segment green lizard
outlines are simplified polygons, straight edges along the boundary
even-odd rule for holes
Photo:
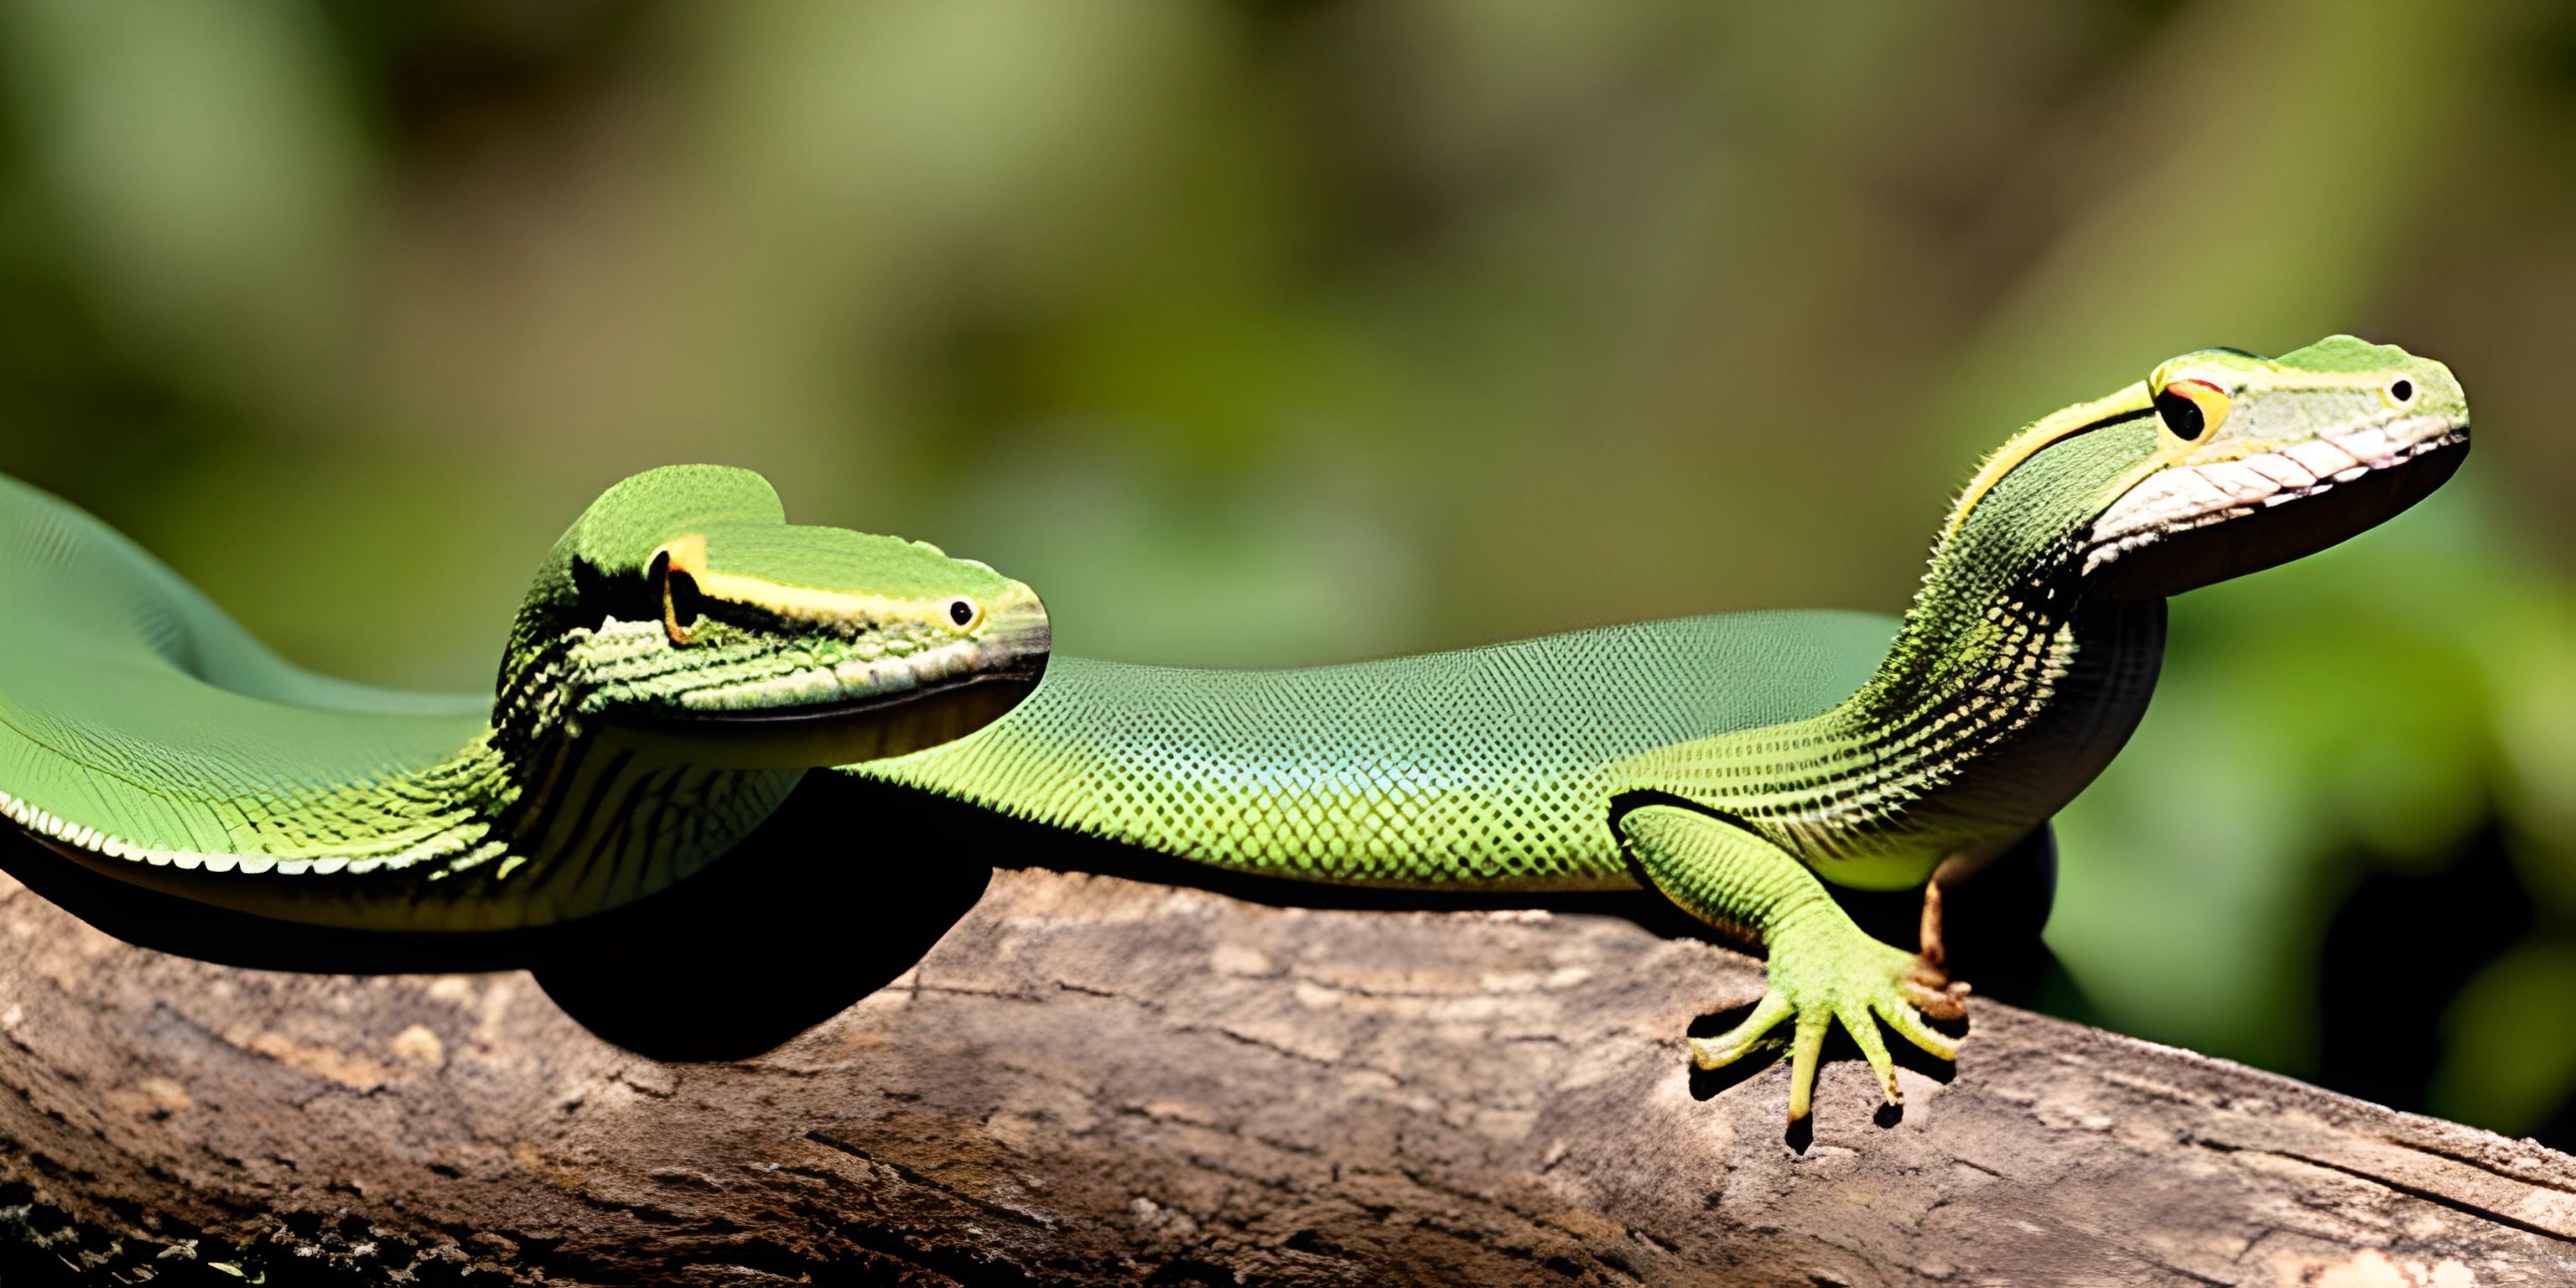
[[[2468,446],[2464,393],[2443,365],[2340,335],[2270,361],[2227,349],[2181,355],[2133,386],[2037,420],[1987,460],[1950,510],[1908,614],[1768,613],[1697,618],[1595,630],[1466,651],[1308,670],[1222,673],[1058,658],[1031,699],[975,736],[850,771],[1224,868],[1315,881],[1435,889],[1578,890],[1651,887],[1696,917],[1767,947],[1770,990],[1732,1032],[1688,1044],[1702,1068],[1735,1062],[1782,1022],[1794,1022],[1789,1117],[1807,1116],[1821,1042],[1839,1021],[1898,1103],[1898,1085],[1879,1023],[1945,1060],[1955,1044],[1924,1021],[1958,1007],[1938,968],[1938,888],[2041,826],[2107,764],[2141,718],[2160,664],[2168,595],[2311,553],[2397,513],[2447,479]],[[1866,890],[1927,887],[1927,959],[1869,939],[1828,895],[1823,881]]]
[[[669,886],[723,853],[767,817],[808,769],[906,752],[978,729],[1029,693],[1048,655],[1047,617],[1029,588],[926,545],[828,528],[789,526],[771,486],[750,471],[685,465],[639,474],[607,490],[548,553],[515,619],[493,696],[429,696],[371,688],[306,672],[276,657],[170,570],[93,518],[26,485],[0,478],[0,767],[0,814],[86,867],[147,889],[291,923],[364,930],[473,932],[536,926],[588,915]]]

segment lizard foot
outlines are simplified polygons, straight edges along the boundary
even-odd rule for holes
[[[1761,1039],[1784,1020],[1795,1019],[1788,1117],[1793,1124],[1809,1115],[1820,1052],[1831,1026],[1839,1020],[1878,1076],[1890,1106],[1903,1103],[1892,1057],[1880,1033],[1881,1022],[1939,1060],[1955,1059],[1957,1041],[1933,1029],[1925,1018],[1956,1019],[1965,1015],[1966,984],[1949,982],[1940,970],[1911,953],[1877,942],[1829,905],[1827,911],[1774,930],[1769,951],[1769,989],[1745,1021],[1718,1037],[1688,1041],[1692,1058],[1701,1069],[1721,1068],[1766,1045]]]

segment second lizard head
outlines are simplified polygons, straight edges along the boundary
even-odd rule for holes
[[[493,724],[502,731],[531,724],[604,727],[701,764],[787,768],[849,763],[910,752],[969,733],[1005,712],[1033,688],[1049,653],[1050,631],[1043,605],[1029,588],[971,560],[953,559],[928,544],[840,529],[787,524],[775,491],[757,473],[715,466],[673,466],[628,477],[596,500],[550,553],[521,609],[503,667]]]

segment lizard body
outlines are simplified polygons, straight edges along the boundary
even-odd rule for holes
[[[1756,614],[1653,623],[1406,659],[1280,672],[1203,671],[1060,659],[1030,700],[975,736],[850,772],[1233,870],[1336,883],[1465,889],[1655,888],[1690,914],[1766,946],[1772,989],[1740,1027],[1690,1047],[1706,1068],[1740,1059],[1780,1022],[1794,1020],[1790,1117],[1806,1115],[1821,1041],[1836,1021],[1850,1031],[1895,1103],[1898,1090],[1879,1022],[1945,1059],[1956,1047],[1922,1018],[1957,1010],[1932,964],[1867,937],[1819,883],[1885,890],[1925,885],[1943,863],[1989,859],[2041,825],[2107,765],[2143,715],[2162,654],[2166,596],[2313,552],[2399,512],[2447,479],[2468,445],[2465,395],[2442,364],[2339,335],[2270,361],[2229,349],[2182,354],[2120,392],[2036,420],[1989,459],[1952,507],[1903,622],[1851,614]]]

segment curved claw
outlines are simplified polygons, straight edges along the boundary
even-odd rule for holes
[[[1876,1017],[1925,1052],[1943,1060],[1956,1060],[1957,1042],[1931,1028],[1915,1008],[1899,1004],[1877,1003],[1872,1008]]]
[[[1836,1017],[1850,1035],[1881,1082],[1886,1104],[1902,1105],[1902,1097],[1892,1056],[1878,1029],[1873,1008],[1866,1008],[1856,1014],[1846,1010],[1837,1012]]]
[[[1783,994],[1775,989],[1765,995],[1746,1019],[1725,1033],[1709,1039],[1689,1039],[1688,1044],[1694,1063],[1700,1068],[1713,1070],[1731,1063],[1753,1050],[1768,1031],[1795,1012],[1795,1005]]]

